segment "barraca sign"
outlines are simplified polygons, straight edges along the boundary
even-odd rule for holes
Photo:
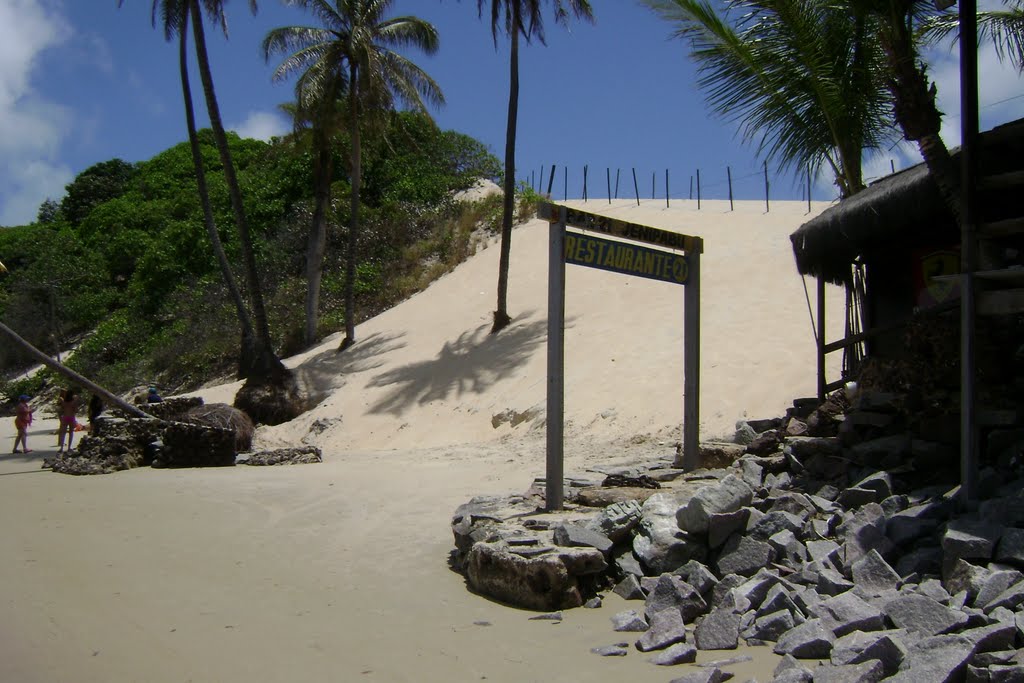
[[[688,261],[685,255],[568,231],[565,232],[565,262],[613,272],[678,284],[686,284],[689,272]]]

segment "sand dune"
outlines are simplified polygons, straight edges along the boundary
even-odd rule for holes
[[[0,456],[0,603],[0,681],[38,681],[609,681],[664,682],[688,671],[651,666],[640,653],[610,660],[590,654],[589,648],[629,639],[611,631],[608,617],[628,605],[612,595],[600,610],[572,610],[557,626],[471,594],[445,561],[452,544],[448,524],[452,510],[473,495],[525,489],[544,468],[542,421],[528,416],[543,407],[545,392],[546,224],[536,220],[514,232],[510,297],[514,325],[496,337],[489,334],[498,249],[489,247],[425,291],[358,328],[358,344],[338,355],[335,338],[289,361],[319,405],[293,423],[258,431],[262,444],[315,443],[325,452],[323,465],[209,470],[135,470],[102,477],[72,478],[39,470],[40,461],[55,448],[54,421],[40,420],[29,439],[35,453]],[[777,416],[793,397],[814,394],[813,329],[787,237],[806,218],[803,204],[738,203],[734,213],[723,202],[693,202],[589,203],[586,209],[703,237],[702,436],[726,435],[741,416]],[[575,267],[568,271],[566,353],[567,470],[584,469],[641,453],[670,453],[682,414],[682,288]],[[766,648],[757,648],[754,661],[731,670],[766,680],[773,665]],[[830,291],[831,337],[837,337],[842,307],[838,291]],[[230,401],[237,384],[200,391],[207,401]],[[0,429],[7,452],[14,435],[8,419]],[[735,653],[701,653],[701,662]]]

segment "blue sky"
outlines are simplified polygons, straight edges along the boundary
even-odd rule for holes
[[[569,167],[569,196],[580,196],[583,164],[590,165],[590,196],[605,196],[606,169],[621,169],[620,196],[632,193],[632,168],[636,167],[641,195],[650,197],[652,173],[657,173],[657,196],[664,197],[664,174],[668,168],[672,197],[687,197],[691,175],[700,168],[704,197],[726,197],[726,166],[731,167],[736,198],[762,198],[763,182],[755,147],[738,140],[735,126],[709,115],[682,42],[668,38],[672,28],[634,0],[593,0],[595,25],[574,23],[569,30],[546,22],[547,47],[535,42],[521,52],[521,87],[517,175],[522,179],[558,164],[554,196],[562,196],[563,168]],[[0,0],[0,226],[31,222],[45,197],[61,198],[65,184],[88,166],[114,157],[142,161],[185,138],[176,50],[150,22],[151,0],[125,0],[120,10],[115,0]],[[442,47],[436,56],[412,55],[442,86],[448,105],[433,114],[440,125],[481,139],[499,158],[503,155],[508,83],[507,42],[500,39],[496,50],[488,25],[478,18],[476,0],[395,0],[394,13],[414,13],[438,26]],[[289,123],[275,111],[278,104],[291,99],[292,85],[271,83],[274,64],[265,64],[258,46],[268,30],[278,26],[311,23],[303,13],[275,0],[260,0],[259,14],[250,16],[245,0],[228,1],[229,40],[210,28],[207,36],[224,123],[244,135],[265,139],[287,131]],[[989,49],[981,55],[983,129],[1024,115],[1024,80],[1009,67],[1000,67]],[[957,61],[947,50],[931,55],[942,109],[949,114],[944,135],[951,145],[959,141]],[[898,168],[917,161],[913,148],[903,145],[868,162],[867,176],[886,174],[892,158]],[[772,172],[772,197],[801,199],[803,181]],[[827,178],[815,181],[815,199],[835,196]],[[199,116],[205,122],[205,111],[197,101]]]

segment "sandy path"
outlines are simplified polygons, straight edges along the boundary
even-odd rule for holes
[[[468,592],[461,577],[448,569],[446,559],[452,546],[448,523],[452,509],[473,495],[525,489],[531,473],[543,470],[542,445],[530,443],[339,455],[318,466],[175,471],[142,469],[100,477],[66,477],[38,469],[40,457],[0,456],[0,545],[4,550],[0,571],[0,680],[26,683],[61,681],[475,681],[666,681],[682,672],[653,666],[637,651],[624,658],[599,658],[589,648],[636,637],[612,632],[608,618],[617,611],[638,606],[610,596],[602,610],[570,610],[561,624],[529,620],[531,613],[502,606]],[[765,674],[773,659],[764,648],[751,650],[759,660],[732,670]],[[9,446],[13,438],[7,419],[0,431],[0,443]],[[31,446],[52,445],[53,436],[33,434]],[[583,456],[569,456],[569,469],[585,467]],[[702,653],[702,662],[736,653]],[[56,425],[51,421],[39,421],[35,433]]]

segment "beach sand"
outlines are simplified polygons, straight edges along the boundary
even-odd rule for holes
[[[68,477],[40,469],[42,458],[54,453],[56,421],[38,418],[30,436],[31,454],[11,455],[12,419],[0,423],[0,602],[0,681],[51,681],[667,681],[692,669],[656,667],[634,649],[626,658],[598,658],[589,648],[637,638],[610,630],[610,615],[639,606],[609,594],[602,609],[566,611],[562,622],[530,621],[531,614],[469,593],[462,577],[449,568],[451,513],[473,495],[524,491],[543,472],[546,311],[546,224],[536,220],[514,231],[509,308],[516,322],[499,336],[488,335],[498,251],[493,245],[404,304],[359,326],[356,346],[337,355],[338,337],[288,362],[320,405],[292,423],[258,431],[260,445],[312,443],[324,450],[324,464],[290,467],[128,471],[99,477]],[[803,291],[787,237],[806,218],[806,204],[742,202],[730,213],[726,202],[678,202],[590,203],[579,207],[702,237],[702,438],[727,435],[738,418],[779,416],[794,397],[814,395],[814,341]],[[674,451],[682,409],[682,287],[570,266],[566,282],[566,472],[582,471]],[[739,679],[769,679],[775,660],[767,647],[700,653],[699,662],[750,654],[754,661],[730,667]],[[840,336],[843,295],[830,287],[829,339]],[[238,385],[228,384],[198,391],[209,402],[230,401]],[[510,416],[539,416],[511,426]]]

